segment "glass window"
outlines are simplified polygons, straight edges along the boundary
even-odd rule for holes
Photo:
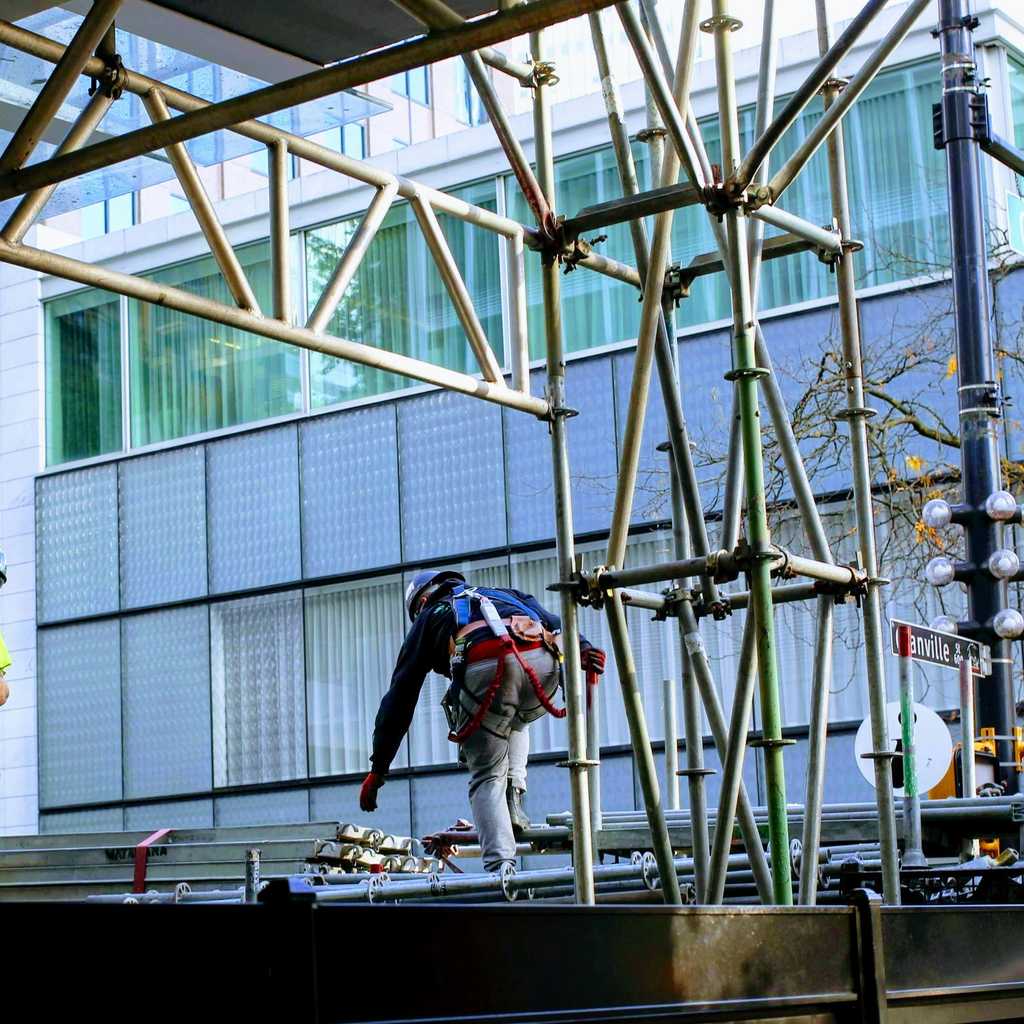
[[[430,105],[429,69],[427,65],[392,76],[391,87],[392,91],[424,105]]]
[[[937,67],[931,60],[916,66],[886,70],[869,86],[845,120],[845,136],[854,236],[865,243],[865,251],[856,257],[860,285],[882,284],[925,273],[949,260],[945,181],[942,155],[933,149],[931,138],[931,106],[938,96]],[[635,290],[581,269],[561,279],[566,350],[572,352],[636,337],[640,309]],[[611,147],[556,160],[557,211],[571,217],[587,206],[617,198],[622,192]],[[761,309],[777,308],[833,294],[835,285],[827,268],[812,252],[764,263],[758,300]],[[780,207],[820,225],[832,223],[826,151],[822,146],[782,197]],[[726,278],[719,273],[698,279],[678,310],[680,326],[695,326],[731,316]],[[695,206],[676,213],[673,229],[673,258],[684,264],[715,247],[706,212]],[[797,120],[772,153],[770,169],[776,171],[822,117],[820,99]],[[542,356],[540,273],[537,258],[528,258],[527,284],[532,358]],[[596,251],[635,266],[635,258],[627,226],[616,225],[598,232],[607,236]],[[504,179],[510,216],[527,224],[534,220],[512,176]],[[717,114],[700,122],[711,162],[721,163]],[[741,149],[746,150],[753,141],[753,107],[740,111]],[[641,188],[651,188],[646,145],[634,148]],[[1024,123],[1024,69],[1017,72],[1017,120]],[[766,237],[780,233],[769,227]]]
[[[475,126],[489,122],[488,115],[464,62],[459,58],[454,64],[456,80],[455,86],[456,118],[466,124]]]
[[[329,333],[468,373],[479,370],[455,310],[410,207],[404,203],[391,208],[327,329]],[[501,288],[499,270],[499,238],[493,233],[440,213],[437,217],[473,300],[478,317],[500,364],[503,360]],[[315,353],[310,353],[310,398],[313,408],[408,387],[411,382],[391,373]],[[357,218],[307,232],[306,241],[308,307],[312,310],[360,222]],[[451,194],[488,210],[496,210],[495,183],[491,180],[453,190]]]
[[[46,302],[45,355],[46,459],[48,466],[119,450],[122,446],[120,300],[106,291],[88,290]]]
[[[635,338],[638,332],[640,312],[639,295],[636,289],[581,268],[561,278],[562,312],[566,351],[570,353],[613,342]],[[557,212],[572,216],[585,207],[619,198],[622,194],[613,150],[609,147],[563,158],[555,162]],[[528,316],[531,358],[538,359],[544,356],[544,338],[540,262],[536,255],[528,253],[526,259]],[[608,239],[595,247],[599,253],[635,267],[635,257],[628,225],[618,224],[599,230]],[[523,224],[534,225],[536,221],[513,177],[504,178],[509,216]],[[639,146],[633,148],[642,189],[649,188],[646,147]]]
[[[1024,62],[1011,56],[1008,60],[1010,89],[1011,95],[1011,114],[1013,122],[1015,143],[1019,147],[1024,147]]]
[[[354,122],[343,125],[339,130],[341,141],[341,152],[356,159],[363,159],[367,156],[366,143],[366,126],[360,122]]]
[[[210,616],[214,785],[220,787],[299,778],[307,775],[302,608],[301,593],[284,593],[212,605]]]
[[[135,223],[135,206],[133,193],[126,193],[107,200],[106,207],[107,220],[106,227],[107,232],[123,229]]]
[[[310,775],[316,776],[364,771],[368,768],[374,722],[381,698],[390,685],[391,674],[405,634],[402,578],[392,576],[306,591],[305,613]],[[407,763],[404,743],[394,763],[398,767]]]
[[[87,205],[81,209],[80,233],[82,239],[94,238],[106,234],[106,214],[104,201]]]
[[[301,410],[300,352],[294,347],[162,307],[133,300],[129,302],[131,414],[131,445],[144,445]],[[213,257],[206,257],[147,275],[152,280],[228,304],[234,303]],[[262,309],[270,310],[269,243],[263,242],[238,249],[238,256]]]

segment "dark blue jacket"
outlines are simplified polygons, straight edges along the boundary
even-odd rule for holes
[[[444,587],[431,603],[419,613],[404,641],[397,660],[389,690],[383,697],[375,721],[371,762],[373,770],[381,775],[386,774],[409,727],[426,676],[431,670],[451,679],[450,643],[457,631],[456,617],[450,601],[451,587]],[[500,588],[525,604],[534,611],[546,629],[556,633],[561,627],[560,618],[544,609],[533,596],[510,588]],[[494,600],[498,615],[505,618],[521,613],[519,608]],[[581,637],[581,646],[589,646]]]

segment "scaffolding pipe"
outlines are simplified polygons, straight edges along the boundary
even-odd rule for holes
[[[650,375],[659,323],[662,317],[662,287],[654,286],[644,290],[641,316],[625,430],[621,449],[607,560],[609,565],[622,566],[624,562],[650,384]],[[686,0],[672,97],[677,109],[686,109],[694,61],[697,14],[695,0]],[[658,214],[655,223],[654,236],[648,263],[647,280],[662,285],[671,249],[672,211]],[[674,149],[670,148],[665,152],[660,183],[663,187],[675,184],[678,173],[678,159]]]
[[[676,684],[673,679],[664,679],[663,684],[664,741],[664,769],[666,800],[666,809],[675,810],[680,809],[679,766],[679,743],[677,723]]]
[[[97,170],[260,117],[442,60],[498,43],[611,5],[616,0],[535,0],[531,3],[467,22],[461,28],[392,46],[179,115],[164,123],[148,125],[71,153],[0,175],[0,200]]]
[[[873,507],[871,467],[868,450],[867,418],[872,412],[865,407],[859,318],[856,297],[856,283],[852,252],[837,262],[836,276],[851,453],[853,468],[853,489],[860,557],[867,578],[863,609],[865,655],[880,844],[882,850],[884,899],[891,904],[900,903],[899,870],[891,760],[885,755],[891,750],[886,719],[886,688],[880,587]],[[850,213],[842,123],[838,122],[835,131],[829,136],[827,152],[832,211],[843,237],[850,236]],[[826,0],[815,0],[819,47],[823,51],[828,48],[829,33]],[[824,100],[827,109],[837,100],[834,87],[825,91]]]
[[[841,254],[843,247],[843,240],[837,232],[828,228],[820,227],[800,217],[774,206],[763,206],[751,211],[750,218],[791,233],[807,241],[824,253]]]
[[[672,90],[634,8],[629,1],[617,4],[616,10],[641,70],[644,82],[656,106],[673,147],[678,161],[691,184],[698,186],[707,185],[700,175],[699,162],[686,130],[684,113],[688,106],[688,98],[686,103],[677,103]],[[667,182],[663,173],[661,183],[663,187],[675,182]],[[652,161],[653,168],[659,166]]]
[[[165,152],[214,258],[237,305],[243,310],[259,315],[258,302],[243,269],[219,220],[195,166],[183,144],[175,143],[167,146]],[[154,89],[141,98],[154,125],[165,123],[171,118],[160,90]]]
[[[727,728],[720,697],[716,688],[706,649],[699,631],[698,622],[690,602],[685,601],[680,604],[680,631],[694,672],[694,676],[717,750],[727,750]],[[744,845],[751,860],[761,898],[764,903],[772,902],[773,882],[756,820],[745,786],[741,779],[739,788],[737,818]]]
[[[562,637],[564,646],[565,696],[567,713],[568,759],[572,808],[577,827],[573,831],[573,872],[576,901],[581,904],[594,904],[594,842],[591,833],[584,684],[580,658],[577,610],[573,595],[566,589],[560,592]],[[547,395],[550,417],[558,571],[560,581],[570,581],[575,571],[575,549],[571,482],[566,428],[565,367],[560,298],[560,278],[557,262],[546,257],[542,261],[543,304],[546,342]],[[539,183],[544,194],[554,200],[555,182],[548,87],[539,86],[534,91],[534,132]],[[535,63],[542,61],[542,38],[538,31],[530,36],[531,51]]]
[[[754,130],[754,137],[759,138],[765,133],[773,113],[776,87],[778,43],[774,0],[765,0],[762,21],[761,43]],[[750,226],[747,254],[751,277],[751,291],[753,308],[757,311],[762,263],[764,252],[764,220],[754,220]],[[752,186],[763,185],[770,157],[767,153],[752,180]]]
[[[799,902],[803,905],[816,905],[819,874],[816,869],[818,851],[820,846],[821,814],[824,797],[824,790],[830,690],[832,677],[833,639],[833,600],[826,596],[818,598],[817,607],[816,641],[811,691],[810,719],[808,729],[808,762],[805,795],[805,810],[801,843],[805,858],[801,865],[799,885]]]
[[[479,54],[475,53],[465,53],[463,59],[471,79],[484,106],[499,143],[521,190],[536,219],[538,225],[547,239],[554,239],[556,228],[551,204],[554,198],[549,202],[534,173],[530,163],[502,107]]]
[[[527,302],[524,259],[524,240],[522,232],[506,240],[508,255],[507,263],[509,306],[509,337],[511,344],[511,372],[513,389],[526,393],[530,393],[530,359]]]
[[[12,245],[0,238],[0,261],[42,273],[55,275],[89,286],[101,288],[275,340],[408,377],[474,397],[530,413],[544,420],[550,414],[546,400],[502,386],[490,384],[475,377],[372,346],[313,332],[268,318],[256,316],[246,311],[169,286],[24,245]]]
[[[467,20],[440,0],[392,0],[401,8],[428,27],[441,29],[460,28]],[[485,47],[476,51],[484,63],[518,80],[522,86],[531,88],[534,84],[535,69],[530,65],[515,61],[499,51],[489,47]]]
[[[103,90],[97,90],[69,130],[67,134],[55,151],[58,155],[78,149],[85,144],[101,122],[113,102]],[[57,185],[50,185],[25,195],[14,209],[0,233],[5,240],[15,244],[20,242],[39,216],[55,190]]]
[[[788,821],[785,814],[785,781],[782,756],[781,718],[770,577],[771,554],[764,489],[763,454],[758,404],[754,322],[746,241],[746,217],[735,207],[726,213],[734,327],[733,364],[741,423],[747,516],[747,531],[753,562],[749,570],[752,598],[751,611],[755,619],[757,657],[763,727],[764,767],[770,813],[769,832],[775,902],[782,905],[792,904],[792,886],[787,864],[789,841]],[[727,0],[713,0],[711,26],[714,35],[720,126],[724,167],[732,174],[739,161],[739,131],[731,37],[735,20],[729,15]]]
[[[503,374],[477,315],[470,295],[429,201],[417,195],[411,202],[411,206],[470,345],[485,380],[493,383],[504,382]]]
[[[760,134],[733,176],[732,184],[736,193],[742,192],[751,182],[763,162],[778,142],[833,74],[838,65],[871,22],[886,5],[887,0],[869,0],[859,13],[855,16],[800,86],[795,91],[765,131]]]
[[[87,63],[113,23],[122,0],[93,0],[92,5],[16,129],[0,157],[0,175],[16,171],[27,162],[50,124],[63,105]],[[64,149],[62,156],[68,157],[74,149]],[[44,182],[39,185],[56,184],[51,182]],[[107,65],[101,61],[105,71]]]
[[[644,801],[653,850],[663,878],[663,895],[666,904],[681,904],[682,899],[675,873],[672,869],[673,855],[657,780],[657,771],[651,747],[623,606],[620,599],[613,593],[605,605],[634,756],[634,763]]]
[[[748,612],[743,631],[735,691],[726,747],[719,752],[723,764],[721,785],[709,866],[707,900],[708,904],[720,904],[723,900],[729,854],[732,844],[735,815],[747,744],[747,738],[758,671],[756,643],[758,633],[756,613]],[[773,876],[778,890],[777,876],[780,869],[779,859],[772,855]]]
[[[827,108],[824,113],[795,151],[767,184],[767,194],[775,203],[822,144],[829,136],[876,75],[891,54],[907,35],[915,22],[931,4],[933,0],[913,0],[844,89]]]
[[[378,189],[357,228],[349,240],[343,253],[307,321],[306,329],[318,333],[323,332],[327,327],[358,269],[392,204],[398,189],[398,181],[391,181]]]
[[[576,263],[602,275],[626,284],[639,290],[642,286],[641,276],[636,269],[606,256],[591,250],[576,258]]]
[[[707,903],[707,882],[709,858],[709,844],[702,726],[700,712],[700,700],[694,676],[694,670],[682,619],[678,623],[682,675],[683,716],[686,757],[686,774],[691,822],[694,881],[697,903]],[[672,506],[673,541],[675,558],[684,560],[690,551],[686,527],[682,491],[675,464],[670,458],[669,463]]]
[[[669,432],[670,461],[680,479],[686,482],[683,490],[686,519],[693,547],[702,555],[710,550],[703,509],[684,416],[675,359],[675,331],[671,314],[663,302],[663,312],[658,324],[655,355]],[[610,133],[624,197],[635,197],[638,192],[638,183],[634,161],[616,84],[610,68],[600,14],[591,14],[589,20],[606,109]],[[642,279],[646,279],[648,268],[648,238],[643,219],[635,219],[629,222],[637,266]],[[706,601],[715,605],[720,599],[713,581],[705,579],[703,584]],[[649,11],[648,18],[656,39],[663,37],[656,19]]]
[[[682,185],[673,183],[627,197],[622,197],[584,208],[564,223],[566,237],[571,238],[598,229],[700,204],[705,201],[703,189],[691,184]]]
[[[290,220],[289,214],[288,175],[290,158],[284,140],[276,140],[268,149],[269,204],[273,305],[273,316],[287,323],[291,323]]]

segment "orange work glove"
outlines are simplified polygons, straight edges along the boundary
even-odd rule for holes
[[[384,785],[385,780],[381,774],[371,771],[365,778],[361,787],[359,799],[360,809],[365,812],[372,812],[377,810],[377,797],[379,789]]]

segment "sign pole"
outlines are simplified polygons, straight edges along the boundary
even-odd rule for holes
[[[911,628],[901,625],[898,629],[899,671],[902,738],[902,758],[904,781],[904,803],[903,812],[904,834],[904,847],[903,865],[910,868],[927,867],[927,861],[923,854],[922,843],[921,805],[917,782],[914,743],[914,696]]]
[[[960,663],[959,674],[961,733],[961,783],[962,797],[969,799],[975,797],[977,788],[975,767],[975,724],[973,671],[969,659],[965,659]],[[978,855],[979,847],[977,839],[964,840],[963,854],[969,859]]]

